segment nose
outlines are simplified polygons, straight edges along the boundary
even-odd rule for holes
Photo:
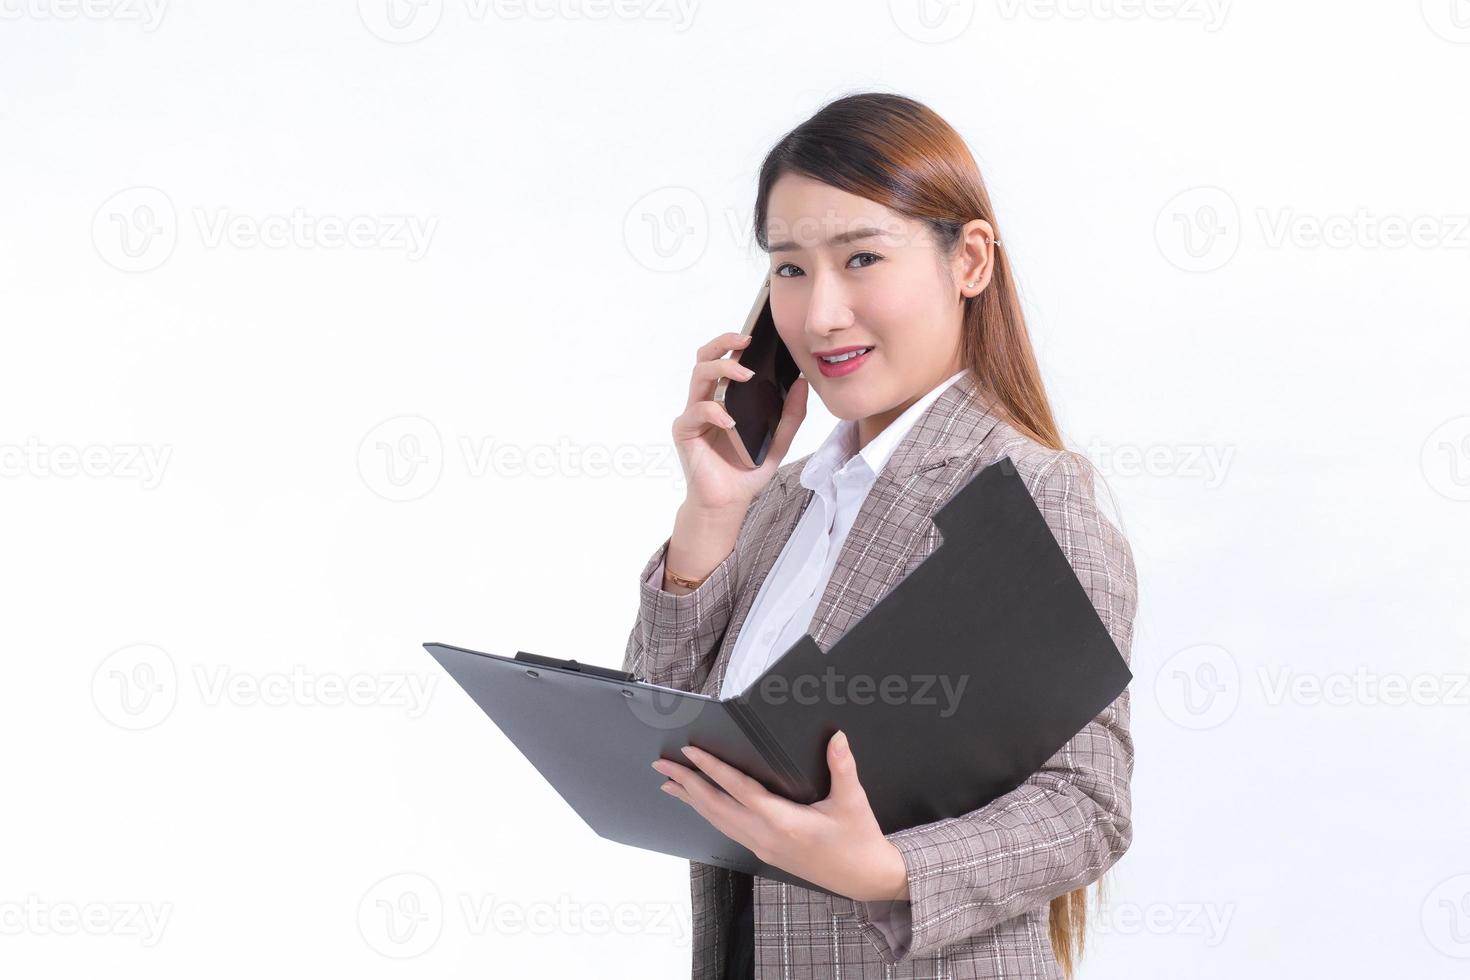
[[[811,350],[822,350],[834,346],[834,338],[853,324],[854,318],[840,281],[837,277],[814,275],[808,299],[805,327]]]

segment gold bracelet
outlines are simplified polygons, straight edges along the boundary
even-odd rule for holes
[[[669,580],[674,583],[692,590],[696,589],[709,578],[709,573],[697,580],[689,579],[674,573],[666,567],[665,573]]]

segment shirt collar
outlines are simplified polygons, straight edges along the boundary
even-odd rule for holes
[[[857,447],[857,420],[840,420],[818,449],[813,454],[801,472],[800,481],[805,488],[816,490],[838,473],[848,474],[857,469],[867,470],[862,475],[869,484],[875,479],[903,438],[926,410],[951,385],[965,374],[968,368],[964,368],[944,380],[918,399],[859,451]]]

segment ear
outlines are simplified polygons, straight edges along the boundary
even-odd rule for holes
[[[985,290],[991,280],[994,268],[997,239],[992,225],[986,219],[973,219],[962,226],[960,240],[955,260],[955,269],[961,299],[977,296]]]

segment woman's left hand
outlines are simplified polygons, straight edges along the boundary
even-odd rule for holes
[[[858,778],[856,763],[842,731],[829,740],[827,754],[832,786],[828,797],[811,805],[801,805],[772,793],[746,774],[692,745],[683,750],[699,771],[660,758],[652,767],[670,778],[661,788],[691,806],[714,827],[755,854],[761,861],[856,901],[908,900],[907,871],[900,850],[885,839]]]

